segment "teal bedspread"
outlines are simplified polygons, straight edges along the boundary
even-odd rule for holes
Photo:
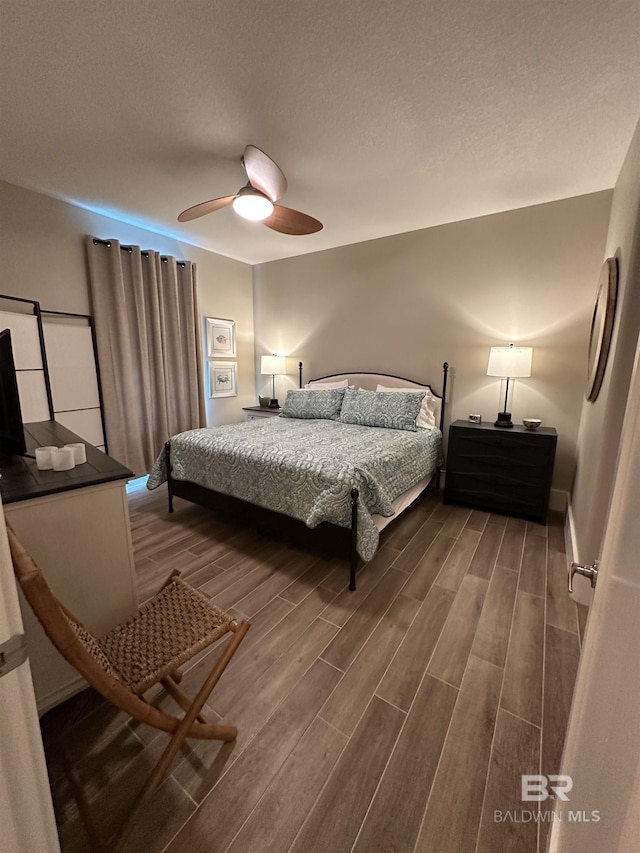
[[[193,482],[199,485],[299,519],[312,528],[324,521],[349,528],[351,519],[350,492],[354,486],[359,490],[357,551],[365,561],[370,560],[377,549],[379,535],[371,516],[375,514],[393,516],[392,501],[442,464],[442,435],[438,429],[414,432],[348,424],[330,420],[305,420],[277,417],[180,433],[171,439],[172,478]],[[149,476],[147,487],[153,490],[167,479],[164,451],[159,456]]]

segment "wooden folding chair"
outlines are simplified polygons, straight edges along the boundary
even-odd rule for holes
[[[137,720],[170,734],[171,738],[136,802],[134,810],[120,837],[121,842],[141,807],[163,780],[175,755],[186,737],[231,741],[237,737],[235,726],[211,724],[201,715],[201,710],[250,627],[248,622],[239,622],[215,606],[208,597],[181,579],[178,572],[173,572],[161,590],[131,617],[100,638],[96,637],[56,599],[40,570],[22,546],[11,527],[6,524],[15,574],[27,600],[53,644],[69,663],[105,698]],[[191,700],[178,686],[181,679],[179,668],[198,653],[217,641],[229,631],[233,634],[204,680],[195,698]],[[144,700],[143,694],[159,682],[184,712],[184,717],[175,717]]]

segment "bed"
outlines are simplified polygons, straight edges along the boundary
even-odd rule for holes
[[[147,487],[152,489],[167,481],[170,513],[173,509],[173,497],[180,497],[214,509],[226,511],[256,526],[274,529],[299,542],[317,540],[323,544],[332,541],[349,550],[350,589],[356,589],[356,573],[360,559],[366,563],[376,552],[380,531],[418,498],[429,485],[439,486],[448,364],[443,365],[442,394],[437,394],[431,386],[395,376],[373,373],[344,373],[321,377],[288,394],[281,416],[180,433],[166,443],[150,474]]]

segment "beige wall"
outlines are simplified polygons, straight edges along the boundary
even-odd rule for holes
[[[125,244],[135,244],[181,258],[187,258],[197,263],[199,300],[202,315],[236,320],[238,363],[238,397],[207,399],[207,416],[209,425],[242,420],[241,406],[256,403],[253,334],[253,302],[251,266],[193,246],[173,238],[5,183],[0,182],[0,242],[3,258],[1,293],[40,301],[43,309],[90,314],[84,241],[84,235],[118,239]]]
[[[640,328],[640,123],[637,128],[614,191],[605,256],[617,256],[619,269],[619,287],[611,349],[601,390],[595,403],[584,402],[578,440],[578,462],[571,503],[577,560],[590,563],[599,558],[614,477],[620,437]]]
[[[305,378],[351,369],[389,372],[441,386],[441,364],[446,359],[452,367],[448,422],[475,412],[492,422],[503,403],[500,380],[485,376],[490,346],[512,342],[534,346],[532,378],[517,381],[511,409],[515,420],[534,415],[558,429],[559,443],[553,487],[569,491],[573,478],[577,434],[584,388],[587,344],[593,294],[603,255],[612,192],[599,193],[254,266],[254,298],[256,355],[273,352],[301,357],[305,364]],[[296,383],[293,376],[279,381],[279,396]],[[269,381],[258,376],[258,388],[268,389]]]
[[[253,295],[250,267],[167,236],[0,182],[0,234],[4,258],[3,293],[40,300],[44,308],[83,313],[90,311],[83,240],[85,233],[112,238],[194,260],[198,265],[201,314],[235,319],[238,332],[239,397],[208,400],[209,424],[241,420],[241,406],[255,404],[257,392],[270,393],[270,380],[256,375],[260,353],[291,354],[305,361],[305,378],[346,369],[382,370],[441,385],[441,361],[452,364],[448,421],[476,412],[491,421],[502,404],[501,381],[485,376],[489,346],[512,341],[535,346],[532,378],[517,381],[511,407],[515,420],[533,414],[559,430],[559,448],[553,487],[569,491],[573,478],[579,417],[582,408],[587,339],[595,284],[603,258],[611,195],[610,191],[362,243],[253,267]],[[282,399],[297,380],[294,374],[278,379],[278,395]]]

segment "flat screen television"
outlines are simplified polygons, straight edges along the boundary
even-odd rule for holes
[[[25,442],[23,425],[10,330],[7,329],[0,331],[0,453],[11,455],[25,455],[27,450]]]

